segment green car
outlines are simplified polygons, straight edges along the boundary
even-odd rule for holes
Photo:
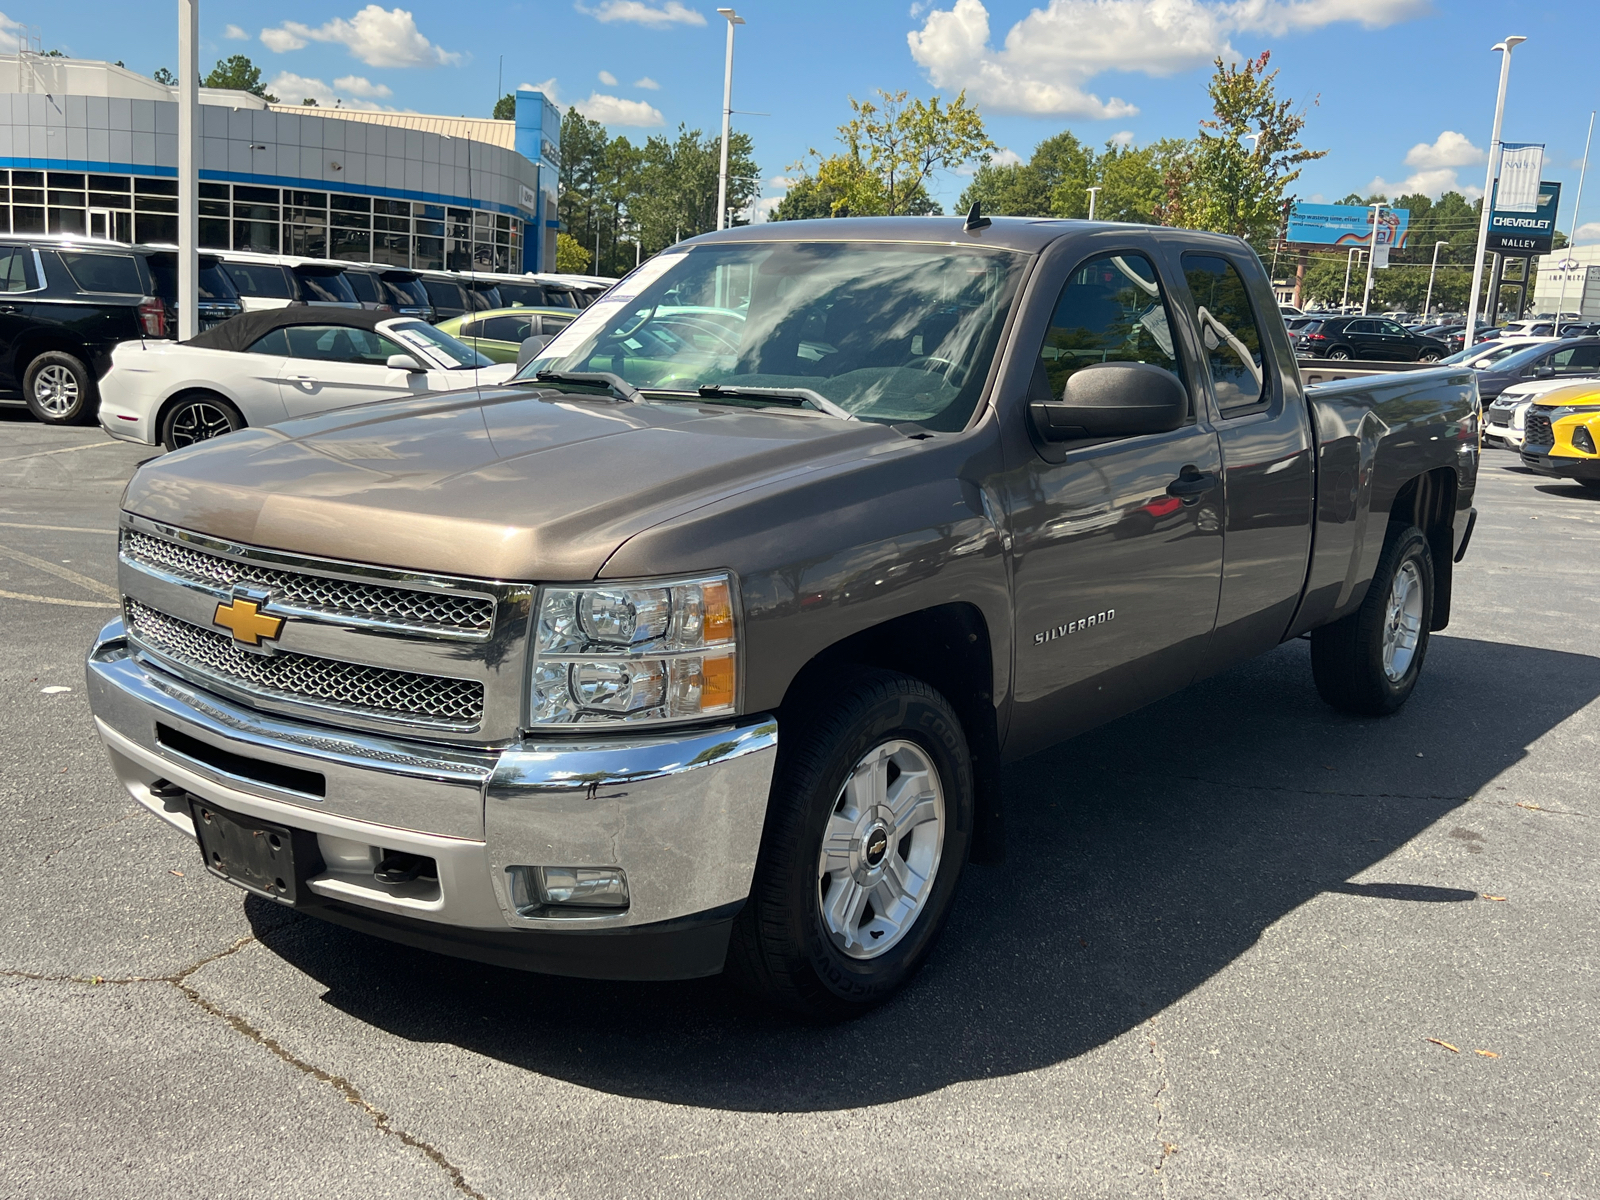
[[[552,336],[561,331],[581,313],[577,309],[529,306],[489,310],[456,317],[437,323],[438,328],[474,348],[493,361],[499,363],[516,363],[523,340],[536,336]]]

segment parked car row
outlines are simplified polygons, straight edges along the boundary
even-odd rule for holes
[[[92,421],[99,407],[117,345],[177,337],[178,259],[176,247],[43,235],[0,236],[0,405],[27,407],[35,418],[50,425]],[[223,251],[199,255],[199,327],[203,334],[239,315],[294,307],[322,311],[364,311],[426,322],[511,317],[511,325],[539,328],[532,336],[550,335],[592,302],[612,281],[588,276],[498,275],[421,271],[384,265]],[[491,346],[504,330],[475,329],[470,333],[504,361],[515,361],[517,351]],[[163,420],[153,417],[152,436],[164,441]],[[399,394],[414,388],[404,373],[396,378]],[[523,308],[538,316],[517,318]]]

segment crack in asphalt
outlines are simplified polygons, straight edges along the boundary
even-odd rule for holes
[[[1162,1098],[1168,1090],[1170,1083],[1164,1052],[1155,1033],[1159,1017],[1151,1017],[1148,1023],[1150,1027],[1148,1043],[1159,1083],[1149,1101],[1155,1110],[1155,1121],[1156,1161],[1152,1171],[1159,1183],[1160,1194],[1164,1199],[1170,1195],[1168,1180],[1163,1170],[1168,1158],[1178,1152],[1178,1147],[1166,1139],[1166,1114]]]
[[[366,1115],[380,1134],[397,1138],[403,1145],[416,1150],[447,1174],[454,1189],[473,1200],[489,1200],[466,1181],[464,1172],[435,1147],[394,1124],[388,1114],[365,1098],[354,1084],[299,1057],[243,1017],[230,1012],[204,997],[189,979],[201,969],[236,953],[258,940],[249,934],[222,950],[205,957],[171,975],[114,977],[67,975],[0,969],[0,978],[11,978],[35,982],[119,986],[142,984],[169,984],[201,1011],[226,1023],[235,1032],[266,1050],[287,1065],[333,1088],[345,1101]]]

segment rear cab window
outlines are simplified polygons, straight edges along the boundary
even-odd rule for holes
[[[1181,258],[1186,281],[1197,308],[1197,325],[1202,338],[1213,393],[1222,416],[1236,415],[1271,398],[1263,356],[1264,337],[1253,309],[1244,280],[1233,264],[1220,256],[1188,253]]]
[[[147,289],[136,259],[132,254],[113,254],[60,250],[57,255],[80,291],[91,293],[145,295]]]

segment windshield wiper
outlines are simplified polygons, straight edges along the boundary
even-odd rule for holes
[[[802,387],[780,388],[729,386],[718,384],[705,384],[696,389],[699,395],[706,398],[745,398],[786,400],[809,404],[827,415],[846,420],[857,420],[855,415],[814,390]]]
[[[610,372],[577,372],[542,370],[535,373],[534,379],[540,383],[573,384],[583,384],[606,387],[619,399],[628,402],[637,402],[642,398],[639,390],[618,375]]]

